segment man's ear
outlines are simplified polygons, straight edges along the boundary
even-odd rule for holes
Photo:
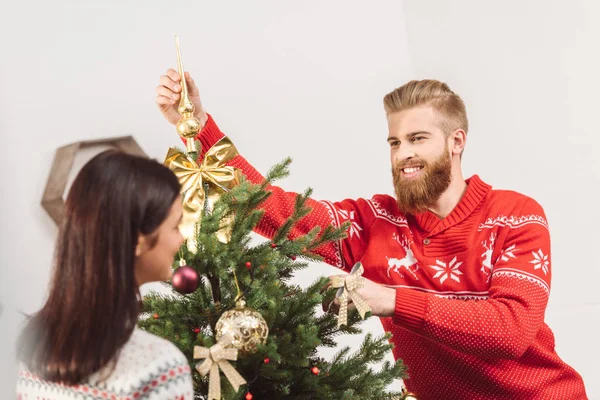
[[[135,252],[136,257],[138,257],[146,250],[147,246],[147,239],[145,235],[139,234]]]
[[[453,155],[458,155],[462,153],[466,144],[466,133],[461,129],[456,129],[451,136],[452,141],[450,145],[451,151]]]

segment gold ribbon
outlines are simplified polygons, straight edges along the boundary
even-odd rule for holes
[[[364,282],[362,275],[365,272],[361,262],[357,262],[353,267],[350,274],[346,276],[332,276],[332,287],[338,288],[338,292],[336,296],[340,303],[337,326],[338,328],[342,325],[347,325],[348,300],[351,299],[355,305],[362,319],[364,319],[365,314],[370,311],[370,308],[364,299],[357,293],[357,289],[363,286]]]
[[[193,359],[200,359],[204,358],[203,362],[196,365],[196,370],[203,376],[210,372],[209,383],[208,400],[221,400],[221,387],[219,369],[221,369],[235,391],[237,392],[240,386],[246,383],[245,379],[235,370],[228,360],[237,360],[238,349],[232,348],[225,348],[232,342],[232,335],[224,335],[218,343],[209,348],[198,346],[194,346],[194,350]]]
[[[194,252],[196,251],[195,236],[195,225],[200,222],[205,202],[204,182],[208,183],[208,204],[210,209],[221,195],[238,185],[240,181],[240,171],[233,167],[224,165],[238,155],[237,150],[229,138],[224,137],[207,151],[200,165],[186,154],[174,148],[170,148],[163,164],[175,173],[181,185],[181,192],[183,196],[183,217],[180,229],[184,238],[188,240],[188,247]],[[221,242],[225,243],[229,241],[231,234],[228,220],[223,220],[217,236]]]
[[[402,391],[401,396],[396,398],[398,400],[418,400],[417,396],[413,393],[407,391],[405,387],[403,387]]]

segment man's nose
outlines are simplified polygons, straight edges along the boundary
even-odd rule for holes
[[[396,163],[400,163],[405,162],[412,159],[416,157],[416,155],[414,151],[413,150],[412,146],[405,144],[404,145],[400,145],[396,152],[394,156],[394,159]]]

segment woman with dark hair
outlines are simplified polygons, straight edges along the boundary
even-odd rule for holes
[[[178,228],[182,215],[179,182],[168,168],[153,160],[110,150],[96,156],[82,168],[72,185],[66,201],[66,211],[55,250],[54,270],[48,298],[42,309],[27,321],[19,341],[18,352],[21,364],[16,390],[22,400],[48,399],[193,399],[193,391],[190,368],[186,357],[171,343],[139,329],[136,325],[140,311],[139,286],[147,282],[169,280],[174,259],[183,239]]]

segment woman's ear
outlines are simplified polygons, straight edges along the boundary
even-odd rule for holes
[[[146,250],[147,244],[147,239],[145,235],[139,234],[135,252],[136,257],[138,257]]]

